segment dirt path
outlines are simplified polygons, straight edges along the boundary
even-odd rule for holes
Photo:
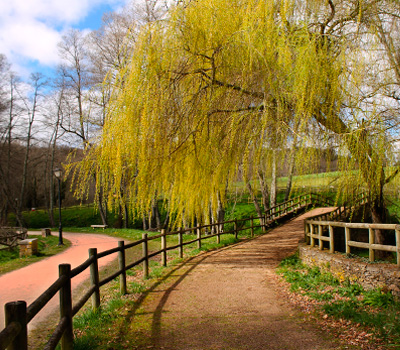
[[[60,254],[50,257],[15,271],[0,276],[0,329],[4,329],[4,305],[8,302],[20,300],[25,300],[28,305],[44,292],[58,277],[58,264],[67,263],[71,264],[71,268],[78,266],[88,258],[88,248],[97,248],[99,252],[116,247],[119,239],[99,234],[90,234],[68,233],[64,232],[62,236],[71,241],[72,246]],[[58,304],[58,293],[46,306],[29,324],[29,330],[33,330],[37,324],[46,319],[51,312],[55,309]],[[89,269],[72,279],[72,289],[76,288],[79,284],[88,278],[89,274]],[[104,266],[114,259],[116,255],[112,255],[99,260],[99,266]]]
[[[328,209],[317,209],[289,222],[265,235],[253,240],[237,244],[218,251],[206,253],[192,259],[174,272],[161,284],[148,294],[138,310],[134,310],[127,320],[131,322],[131,331],[127,334],[120,334],[120,340],[133,343],[129,349],[143,349],[147,348],[183,350],[196,349],[200,350],[211,349],[254,349],[283,350],[287,349],[310,350],[341,349],[340,345],[334,340],[314,329],[312,325],[304,322],[298,312],[292,309],[280,295],[274,277],[276,265],[285,257],[293,253],[297,248],[299,240],[303,238],[303,221],[306,216],[315,215]]]

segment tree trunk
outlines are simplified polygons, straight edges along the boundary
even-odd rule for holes
[[[276,154],[277,152],[274,148],[273,152],[272,165],[272,177],[270,195],[270,207],[272,207],[276,205],[277,201],[277,165]]]
[[[126,230],[129,226],[129,216],[128,207],[125,203],[124,206],[124,227]]]
[[[254,193],[250,183],[251,182],[247,181],[246,185],[252,200],[256,210],[257,214],[260,219],[260,224],[262,225],[263,233],[265,228],[264,223],[264,215],[262,210],[258,202],[257,198]]]
[[[386,210],[383,199],[381,194],[379,197],[371,201],[370,206],[370,210],[373,223],[386,223]],[[387,239],[385,234],[385,230],[375,230],[375,243],[384,245],[387,244]],[[380,251],[379,250],[375,252],[376,259],[384,259],[390,255],[390,252]]]
[[[149,218],[149,229],[157,229],[157,230],[161,229],[161,220],[158,204],[156,197],[153,201],[151,210],[151,214]]]
[[[143,229],[145,232],[147,229],[147,221],[145,215],[146,214],[142,214]]]
[[[268,209],[270,205],[270,194],[268,189],[268,185],[265,179],[264,175],[259,169],[258,174],[259,181],[262,198],[262,200],[264,211]]]
[[[102,222],[103,225],[108,225],[107,220],[106,212],[105,211],[103,205],[102,194],[100,189],[100,191],[98,199],[98,206],[100,215]]]
[[[288,173],[288,178],[285,196],[285,199],[283,200],[288,201],[292,186],[292,181],[295,165],[295,159],[296,145],[294,141],[293,146],[290,152],[289,166]]]

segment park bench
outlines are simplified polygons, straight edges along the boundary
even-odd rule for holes
[[[103,230],[109,226],[105,225],[91,225],[91,226],[93,229],[98,228],[103,228]]]

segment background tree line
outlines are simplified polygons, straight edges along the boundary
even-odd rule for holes
[[[119,13],[104,13],[102,28],[88,33],[73,29],[66,33],[59,44],[59,53],[62,63],[58,66],[56,76],[46,77],[38,73],[32,75],[28,81],[24,81],[13,72],[12,65],[5,56],[0,54],[0,225],[7,225],[8,213],[14,213],[18,225],[24,225],[21,211],[44,206],[48,209],[50,222],[54,227],[53,208],[57,200],[57,184],[53,174],[54,168],[61,168],[72,159],[80,159],[83,148],[90,147],[93,140],[101,131],[105,119],[108,102],[112,87],[104,83],[106,75],[124,66],[127,61],[126,53],[131,51],[136,39],[138,28],[147,22],[157,19],[165,11],[167,3],[159,1],[147,1],[139,5],[131,4]],[[64,204],[69,205],[78,203],[70,189],[70,180],[64,178],[62,191]],[[100,196],[98,200],[98,207],[105,224],[107,220],[105,208]],[[84,201],[93,201],[95,194],[90,194]]]
[[[2,84],[1,89],[1,215],[3,220],[11,210],[21,220],[20,212],[40,199],[51,213],[54,202],[54,179],[51,171],[65,161],[66,150],[75,149],[76,160],[85,152],[85,161],[78,163],[75,174],[76,193],[83,200],[95,200],[103,221],[107,223],[107,210],[119,212],[126,226],[130,215],[141,215],[145,227],[165,224],[159,217],[159,201],[165,198],[164,209],[172,212],[183,223],[196,219],[213,220],[222,215],[227,192],[234,181],[243,180],[258,212],[276,203],[277,176],[288,175],[287,196],[291,190],[292,174],[320,169],[320,160],[337,162],[325,169],[340,169],[346,174],[340,184],[341,191],[350,198],[362,189],[368,191],[372,205],[371,212],[375,222],[385,221],[384,187],[396,179],[397,169],[388,166],[396,164],[399,120],[399,6],[397,2],[386,0],[309,1],[233,2],[205,1],[144,1],[139,7],[129,6],[119,13],[107,13],[99,30],[87,34],[73,29],[64,36],[58,48],[63,61],[55,77],[32,76],[31,82],[21,82],[12,72],[6,58],[1,59]],[[39,164],[43,175],[33,176]]]

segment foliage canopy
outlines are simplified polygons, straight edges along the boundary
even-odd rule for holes
[[[184,215],[192,219],[206,217],[210,208],[215,212],[220,202],[225,202],[226,186],[236,180],[239,170],[251,177],[257,164],[268,161],[270,149],[284,149],[296,139],[299,144],[298,158],[306,159],[307,150],[334,144],[342,155],[349,153],[360,168],[359,182],[378,195],[384,178],[382,153],[385,148],[380,125],[374,124],[374,135],[361,126],[360,117],[352,113],[356,98],[353,93],[360,77],[356,68],[349,69],[349,59],[356,54],[342,35],[338,35],[329,24],[337,13],[332,1],[313,1],[299,2],[287,0],[273,1],[245,0],[200,0],[183,2],[169,11],[167,18],[148,24],[141,32],[128,64],[112,77],[115,86],[102,134],[93,147],[89,148],[85,160],[76,166],[79,183],[78,192],[84,194],[90,179],[95,175],[98,192],[104,195],[110,206],[128,204],[138,213],[148,213],[154,198],[159,195],[168,200],[169,211],[177,213],[177,221]],[[356,24],[359,12],[350,12]],[[342,31],[344,26],[335,22]]]

